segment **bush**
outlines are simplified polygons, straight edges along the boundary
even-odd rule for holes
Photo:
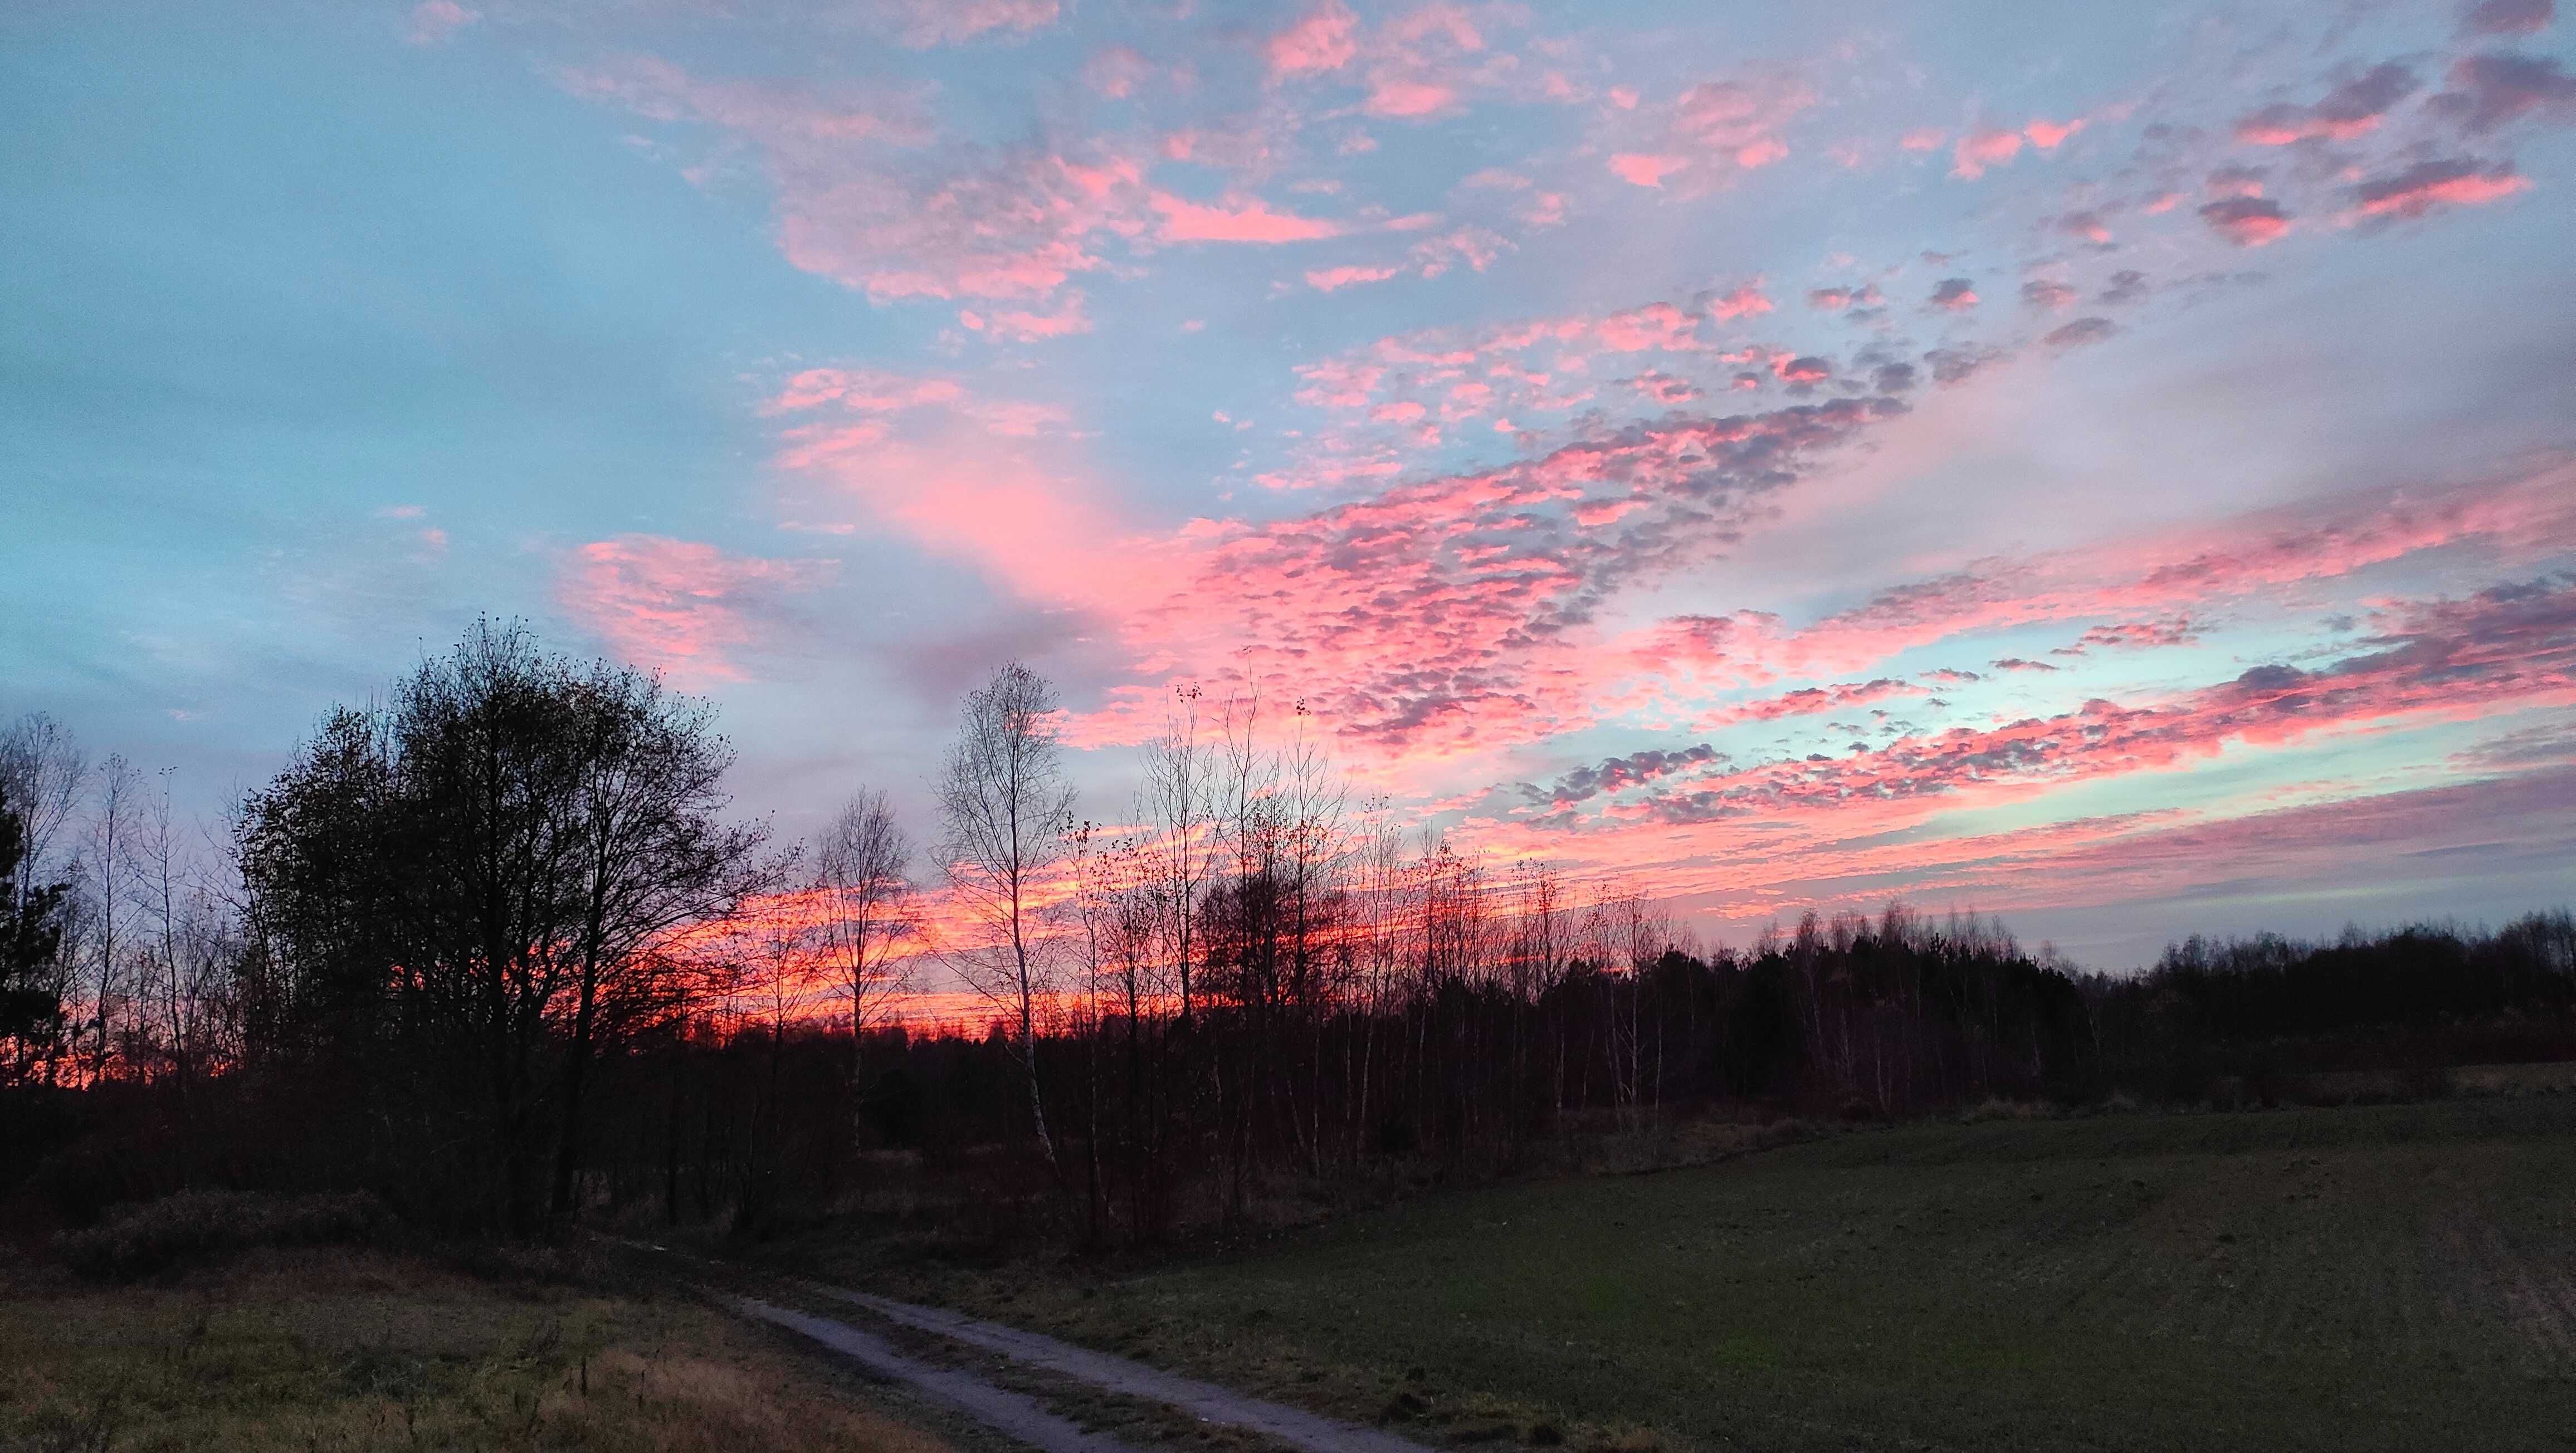
[[[383,1205],[367,1193],[284,1196],[201,1189],[123,1208],[99,1226],[58,1236],[53,1245],[58,1257],[81,1275],[104,1280],[125,1280],[222,1260],[254,1248],[364,1243],[390,1218]]]

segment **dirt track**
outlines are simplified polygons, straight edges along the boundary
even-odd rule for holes
[[[1423,1445],[1378,1429],[1345,1422],[1025,1330],[851,1290],[807,1282],[803,1291],[843,1302],[905,1327],[999,1354],[1017,1363],[1079,1381],[1103,1392],[1164,1404],[1204,1421],[1239,1428],[1310,1453],[1432,1453]],[[877,1335],[845,1323],[738,1296],[730,1301],[742,1313],[801,1333],[878,1373],[907,1383],[1046,1453],[1132,1453],[1130,1446],[1108,1436],[1086,1432],[1022,1394],[1000,1388],[963,1370],[932,1365],[907,1356]]]

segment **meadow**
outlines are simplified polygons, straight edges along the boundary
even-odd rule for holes
[[[162,1450],[550,1449],[565,1453],[942,1453],[988,1446],[972,1433],[951,1440],[919,1408],[882,1406],[894,1393],[858,1383],[695,1301],[649,1288],[617,1290],[493,1267],[470,1268],[356,1248],[261,1250],[228,1265],[197,1267],[141,1284],[110,1286],[71,1279],[40,1263],[0,1264],[0,1448],[15,1453],[146,1453]]]
[[[1640,1448],[2576,1448],[2576,1094],[2548,1094],[2338,1108],[1952,1121],[1855,1131],[1687,1170],[1553,1180],[1424,1197],[1219,1256],[1118,1269],[1021,1263],[973,1270],[890,1272],[874,1253],[795,1249],[803,1267],[954,1305],[1348,1416],[1385,1421],[1427,1441]]]

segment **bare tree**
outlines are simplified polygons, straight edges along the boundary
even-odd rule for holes
[[[63,877],[56,851],[61,832],[74,816],[82,785],[90,775],[86,758],[68,731],[43,713],[31,713],[19,719],[0,735],[0,799],[8,802],[21,821],[21,854],[12,878],[17,897],[23,900],[40,885]]]
[[[941,856],[956,907],[968,921],[964,936],[945,945],[945,955],[971,985],[1013,1020],[1036,1136],[1050,1167],[1057,1162],[1039,1077],[1035,1030],[1039,1002],[1050,990],[1039,885],[1064,854],[1074,794],[1065,777],[1054,714],[1058,702],[1051,684],[1022,664],[1013,661],[965,699],[958,736],[948,751],[938,791],[945,832]]]
[[[114,1052],[117,1016],[128,989],[128,945],[121,936],[125,923],[119,912],[130,896],[142,775],[123,754],[110,754],[95,770],[95,796],[82,856],[81,916],[87,931],[89,955],[88,1005],[93,1031],[90,1072],[93,1079],[105,1078]]]
[[[852,1039],[853,1137],[863,1128],[865,1038],[886,1004],[904,991],[910,979],[911,959],[898,956],[897,947],[912,935],[911,885],[906,875],[913,849],[882,790],[861,790],[841,811],[820,842],[811,894],[822,949],[838,992],[845,998]]]
[[[1169,936],[1178,997],[1177,1013],[1186,1026],[1196,1009],[1192,970],[1199,948],[1199,903],[1215,871],[1217,825],[1212,797],[1213,763],[1198,720],[1199,688],[1191,686],[1176,690],[1163,734],[1146,745],[1139,817],[1152,828],[1153,867],[1165,909],[1163,920]]]

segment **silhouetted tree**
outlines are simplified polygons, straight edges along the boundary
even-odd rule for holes
[[[1039,886],[1064,855],[1074,793],[1065,777],[1055,721],[1057,702],[1052,685],[1016,661],[1003,667],[964,701],[958,734],[948,752],[937,790],[944,827],[941,856],[949,887],[964,923],[942,950],[969,983],[1010,1017],[1037,1143],[1050,1166],[1058,1163],[1039,1072],[1037,1009],[1051,986]]]

